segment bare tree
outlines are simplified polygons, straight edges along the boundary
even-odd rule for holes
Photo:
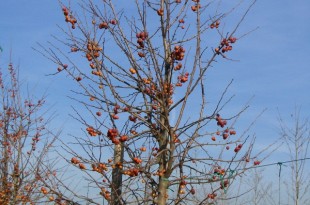
[[[208,204],[216,203],[218,194],[227,190],[234,178],[244,172],[249,167],[260,163],[256,156],[251,155],[255,139],[248,136],[247,132],[240,132],[238,136],[234,126],[236,121],[247,108],[247,104],[238,112],[223,116],[219,113],[225,113],[225,105],[231,101],[232,97],[227,97],[228,85],[218,99],[213,100],[213,106],[208,104],[211,99],[206,88],[207,71],[213,67],[217,61],[223,60],[230,61],[229,54],[233,50],[233,46],[243,35],[236,36],[238,28],[256,1],[251,2],[233,26],[225,26],[233,12],[241,8],[242,1],[234,1],[236,5],[227,10],[222,8],[223,1],[203,2],[196,0],[168,0],[120,1],[104,0],[100,1],[87,0],[79,2],[79,8],[74,10],[75,4],[62,5],[62,10],[69,29],[63,29],[64,38],[55,36],[60,45],[53,41],[48,48],[42,46],[41,53],[58,65],[56,74],[65,73],[79,85],[72,98],[85,108],[88,114],[75,106],[74,118],[82,124],[87,137],[75,136],[76,143],[64,147],[73,157],[62,156],[84,173],[86,194],[74,193],[72,201],[81,203],[102,204],[102,199],[110,204]],[[95,198],[101,195],[101,199]]]
[[[242,196],[237,198],[233,201],[235,205],[246,205],[244,204],[258,205],[267,204],[274,205],[278,204],[277,202],[277,198],[274,193],[276,193],[273,188],[273,182],[270,181],[270,177],[264,177],[266,176],[266,172],[270,172],[270,170],[266,170],[262,168],[258,167],[260,169],[252,169],[251,171],[247,172],[247,176],[240,178],[240,182],[236,185],[238,185],[238,189],[237,190],[242,193]]]
[[[36,98],[31,95],[24,97],[21,85],[18,78],[18,71],[11,62],[6,69],[0,69],[5,72],[0,74],[0,90],[1,94],[0,109],[0,163],[0,204],[6,205],[27,204],[31,204],[42,203],[49,200],[48,193],[42,185],[41,179],[52,173],[46,169],[47,165],[51,166],[50,162],[47,157],[47,153],[55,139],[51,136],[46,126],[49,121],[47,114],[42,108],[45,102],[44,97],[40,98]]]
[[[309,182],[310,178],[310,174],[306,171],[309,165],[305,159],[309,159],[308,153],[310,138],[309,119],[302,119],[301,114],[301,109],[296,107],[294,114],[291,114],[291,121],[287,122],[280,116],[279,118],[280,126],[280,135],[285,144],[287,149],[289,153],[289,157],[291,161],[290,166],[291,172],[290,170],[291,177],[284,182],[287,184],[287,192],[294,205],[305,204],[309,204],[310,202],[309,190],[310,184]]]

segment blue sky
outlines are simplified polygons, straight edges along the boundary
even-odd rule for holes
[[[306,0],[293,1],[289,0],[259,0],[242,25],[239,33],[244,33],[258,27],[259,29],[240,40],[232,53],[233,58],[239,60],[239,62],[224,61],[219,63],[210,72],[208,77],[219,82],[219,89],[223,89],[233,77],[234,83],[229,92],[236,95],[236,99],[231,109],[242,105],[248,101],[251,97],[255,96],[251,103],[251,107],[242,120],[248,122],[255,118],[261,111],[267,108],[267,110],[254,126],[251,133],[256,133],[259,140],[258,147],[262,147],[276,138],[278,133],[277,108],[285,118],[293,113],[295,106],[302,106],[302,116],[310,116],[310,97],[309,93],[310,85],[310,34],[310,12],[310,1]],[[0,45],[4,51],[0,54],[0,67],[5,68],[9,61],[9,54],[12,49],[12,61],[20,66],[20,79],[24,80],[30,89],[43,94],[46,90],[49,105],[55,110],[58,116],[54,122],[56,126],[65,124],[65,133],[75,125],[68,115],[72,102],[65,96],[70,95],[69,89],[74,88],[72,81],[62,75],[46,77],[46,74],[53,73],[57,68],[54,64],[32,49],[32,47],[38,48],[37,42],[44,44],[52,39],[51,35],[62,35],[56,24],[64,26],[64,19],[58,1],[16,0],[1,0],[0,7]],[[279,160],[286,159],[281,155],[276,155]]]

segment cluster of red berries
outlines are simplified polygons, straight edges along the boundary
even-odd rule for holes
[[[65,18],[65,21],[71,23],[72,27],[72,29],[75,29],[75,25],[77,22],[77,20],[71,15],[69,15],[69,10],[65,7],[62,8]]]
[[[152,150],[152,154],[153,156],[157,156],[158,152],[159,152],[159,148],[155,147],[153,147]]]
[[[117,115],[119,112],[120,106],[117,104],[116,104],[113,109],[113,114],[111,115],[114,120],[115,118],[115,120],[119,119],[119,116]]]
[[[184,189],[186,188],[187,182],[185,180],[181,180],[180,185],[180,189],[179,193],[181,194],[185,194],[185,190]]]
[[[145,87],[144,92],[149,95],[152,96],[159,92],[156,84],[152,81],[154,79],[150,78],[142,78],[142,80],[145,85]]]
[[[126,175],[127,175],[131,177],[138,176],[139,172],[140,172],[138,168],[131,168],[128,170],[126,170],[122,173]]]
[[[138,49],[140,49],[144,48],[144,42],[148,36],[148,33],[146,31],[142,31],[142,32],[136,34],[138,46]]]
[[[217,195],[215,192],[211,194],[208,194],[208,198],[211,199],[215,199]]]
[[[138,56],[142,58],[145,57],[145,53],[141,52],[138,52]]]
[[[64,69],[67,69],[68,67],[68,65],[66,64],[62,64],[64,65],[58,66],[57,71],[60,72]]]
[[[180,19],[179,22],[181,24],[182,24],[181,28],[184,29],[185,28],[184,23],[185,23],[184,19]]]
[[[98,135],[100,133],[94,129],[94,128],[90,126],[91,127],[87,127],[86,130],[87,131],[89,135],[94,137]]]
[[[187,71],[185,74],[180,76],[181,77],[177,79],[179,79],[181,83],[183,83],[187,82],[189,74]]]
[[[160,177],[164,176],[164,175],[166,172],[166,170],[164,169],[160,170],[157,170],[154,174],[153,172],[153,176],[160,176]]]
[[[199,4],[191,6],[191,10],[194,12],[198,11],[201,7],[201,6],[202,5]],[[199,2],[199,0],[194,1],[196,0],[192,0],[195,2]]]
[[[71,160],[71,163],[79,166],[80,169],[86,169],[86,166],[77,159],[78,158],[73,157]]]
[[[95,58],[98,58],[100,55],[100,51],[102,51],[102,49],[97,42],[91,41],[90,40],[87,44],[87,50],[86,57],[88,61],[92,61],[94,57]]]
[[[180,63],[178,63],[174,68],[175,71],[180,70],[182,68],[182,64]]]
[[[163,87],[163,93],[169,95],[169,96],[173,95],[174,91],[174,88],[172,84],[165,83]]]
[[[227,121],[222,119],[220,115],[218,113],[216,116],[217,125],[223,128],[227,123]]]
[[[182,83],[184,83],[188,81],[188,79],[189,73],[187,72],[183,75],[178,76],[178,83],[177,81],[176,86],[180,86],[178,87],[182,86]]]
[[[137,117],[136,117],[132,115],[130,115],[129,118],[129,120],[135,123],[137,121]]]
[[[180,143],[181,142],[179,138],[179,135],[175,133],[174,133],[172,137],[174,143]]]
[[[107,133],[107,136],[112,142],[113,143],[116,145],[117,145],[121,142],[120,141],[117,137],[119,134],[117,129],[113,128],[111,129],[109,129]]]
[[[48,191],[45,187],[41,187],[41,192],[44,194],[48,194]]]
[[[102,163],[97,163],[99,164],[93,164],[91,165],[93,170],[94,171],[95,171],[102,174],[106,171],[108,171],[108,169],[106,165]]]
[[[103,75],[101,71],[99,70],[92,70],[92,72],[91,72],[93,75],[100,76],[102,77]],[[93,65],[93,63],[89,64],[92,65]],[[95,66],[95,65],[94,64],[94,66]]]
[[[137,41],[138,45],[137,48],[140,49],[144,48],[144,42],[148,36],[148,33],[144,31],[143,32],[137,33],[136,36],[138,38]],[[141,52],[138,52],[138,56],[142,58],[145,57],[145,53]]]
[[[111,201],[111,196],[110,192],[105,189],[106,188],[101,188],[100,196],[101,194],[105,199],[109,201],[110,199]]]
[[[161,8],[157,10],[157,13],[159,16],[163,16],[164,15],[164,11],[163,8]]]
[[[218,54],[220,54],[220,52],[224,53],[232,50],[232,48],[231,44],[235,43],[237,39],[234,37],[229,37],[228,39],[224,38],[224,40],[223,38],[219,47],[215,48],[215,52]]]
[[[185,55],[185,49],[181,46],[176,46],[175,45],[174,50],[171,54],[172,59],[177,60],[183,60]]]
[[[259,165],[261,162],[257,160],[255,160],[254,163],[255,166]]]
[[[234,130],[225,129],[222,135],[223,139],[226,140],[229,136],[230,135],[235,135],[236,133],[236,131]]]
[[[79,164],[81,162],[75,157],[74,156],[71,160],[71,163],[74,164]]]
[[[124,142],[128,140],[128,136],[126,135],[122,135],[119,139],[120,142]]]
[[[240,144],[234,149],[234,153],[235,151],[236,153],[240,151],[243,145],[241,144]]]
[[[35,133],[37,134],[33,137],[32,138],[32,144],[31,142],[32,151],[35,151],[36,149],[36,145],[40,140],[39,136],[40,138],[40,133]],[[10,145],[11,144],[7,143],[9,149],[8,149],[10,153]],[[16,139],[17,138],[13,138],[14,142]]]
[[[224,141],[225,140],[230,136],[228,135],[235,135],[236,133],[236,131],[231,129],[231,130],[227,128],[228,129],[225,129],[222,133],[222,134],[221,133],[221,131],[217,131],[216,134],[216,135],[220,136],[219,135],[223,135],[222,136]],[[218,123],[219,126],[223,126],[227,124],[224,122],[222,121],[224,120],[217,119],[219,120]],[[214,136],[211,137],[212,141],[216,141],[216,137]],[[227,146],[226,149],[229,150],[229,146]]]
[[[108,22],[104,21],[102,22],[98,25],[99,29],[108,29],[109,27]],[[111,19],[109,22],[110,24],[115,25],[117,24],[117,21],[115,19]]]
[[[101,22],[98,27],[100,28],[98,29],[108,29],[108,23],[104,21],[105,22]]]
[[[134,163],[138,164],[142,163],[142,160],[140,158],[136,157],[133,158]]]
[[[225,171],[226,172],[224,168],[221,168],[221,166],[217,166],[219,167],[214,168],[213,173],[217,175],[225,175]]]
[[[228,187],[229,183],[229,180],[228,179],[224,180],[224,181],[220,183],[220,189],[224,189]]]
[[[212,23],[210,26],[211,29],[218,28],[220,24],[220,21],[215,21],[217,22]]]

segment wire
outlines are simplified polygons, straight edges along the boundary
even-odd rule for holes
[[[310,160],[310,157],[305,157],[307,158],[295,159],[296,160],[281,161],[273,163],[272,163],[261,165],[254,166],[246,168],[247,169],[259,168],[264,167],[276,165],[280,165],[280,164],[282,165],[288,163],[295,162],[299,161]],[[239,170],[245,170],[243,169],[236,169]]]
[[[280,166],[279,175],[280,175],[282,170],[281,166],[284,164],[299,161],[310,160],[310,157],[306,157],[306,158],[297,159],[295,160],[281,161],[267,164],[251,166],[251,167],[235,169],[229,169],[225,172],[229,172],[230,173],[229,178],[233,177],[232,176],[232,173],[239,171],[242,171],[251,169],[255,169],[265,167],[271,166],[278,165]],[[217,176],[220,174],[216,173],[212,173],[210,174],[205,174],[204,177],[207,176]],[[198,177],[199,176],[190,176],[192,177],[187,177],[187,179],[194,179]]]

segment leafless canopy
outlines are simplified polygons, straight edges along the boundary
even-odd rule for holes
[[[52,42],[49,47],[43,46],[40,52],[58,65],[56,74],[65,73],[80,86],[74,92],[73,98],[88,111],[87,115],[75,106],[75,117],[83,126],[86,135],[82,137],[75,136],[78,143],[66,146],[66,150],[72,155],[71,159],[65,158],[82,171],[91,194],[76,194],[73,199],[101,204],[103,200],[113,204],[206,204],[216,202],[218,193],[226,192],[232,180],[250,166],[260,164],[251,154],[254,139],[248,137],[245,132],[236,133],[235,122],[247,106],[236,113],[225,116],[219,115],[231,99],[225,95],[229,86],[224,90],[218,99],[211,99],[207,92],[213,87],[207,87],[207,71],[213,67],[218,60],[232,61],[229,56],[242,35],[237,36],[237,30],[255,1],[243,8],[243,1],[233,1],[235,5],[221,1],[177,0],[147,0],[139,1],[85,0],[75,4],[60,4],[69,28],[62,30],[66,38],[55,36],[56,41]],[[237,10],[242,12],[235,24],[230,19]]]

